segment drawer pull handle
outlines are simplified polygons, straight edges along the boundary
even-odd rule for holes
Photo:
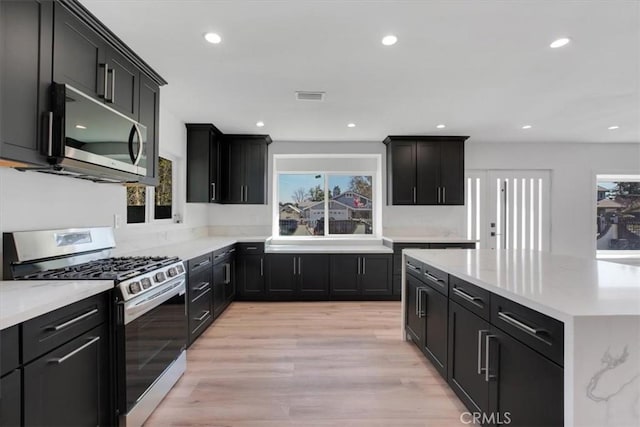
[[[208,310],[204,312],[202,316],[199,317],[194,319],[195,320],[199,322],[203,320],[208,316],[209,316],[210,312]]]
[[[87,342],[81,346],[62,357],[53,359],[51,359],[47,362],[52,363],[61,364],[67,360],[93,344],[100,340],[100,336],[99,336],[91,338],[91,339]]]
[[[201,298],[211,292],[211,288],[206,288],[204,292],[201,293],[191,300],[192,303],[194,303]]]
[[[206,265],[210,263],[210,260],[208,259],[206,260],[201,262],[197,264],[196,264],[194,268],[199,268]]]
[[[48,327],[47,329],[53,331],[58,331],[68,327],[78,322],[95,314],[99,311],[97,308],[95,308],[87,312],[68,321],[58,325]]]
[[[498,318],[528,333],[533,335],[537,335],[545,331],[541,328],[535,328],[531,327],[520,321],[512,317],[508,314],[503,312],[498,312]]]
[[[253,246],[249,246],[251,247],[246,247],[246,250],[257,250],[257,247]]]
[[[227,252],[230,254],[235,252],[237,250],[234,248],[231,249]]]
[[[408,268],[414,271],[420,271],[420,268],[415,266],[408,262],[406,264]]]
[[[483,302],[482,298],[476,297],[473,296],[458,288],[455,287],[451,290],[457,295],[475,304],[476,304],[477,301]]]
[[[445,281],[431,274],[427,271],[425,271],[424,275],[431,280],[439,284]]]
[[[202,282],[199,287],[194,290],[198,291],[202,291],[208,287],[210,283],[208,282]]]

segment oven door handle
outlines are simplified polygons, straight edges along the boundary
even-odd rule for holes
[[[183,277],[180,279],[170,282],[158,289],[154,293],[139,300],[135,299],[129,301],[124,304],[124,325],[128,324],[134,320],[177,295],[181,295],[185,293],[185,285],[186,279]]]

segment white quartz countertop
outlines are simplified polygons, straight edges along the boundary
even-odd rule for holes
[[[351,253],[393,253],[393,249],[382,244],[370,245],[332,245],[324,244],[320,245],[302,244],[278,244],[274,245],[265,245],[265,253],[342,253],[346,254]]]
[[[479,240],[453,236],[438,237],[436,236],[402,236],[386,235],[382,238],[392,243],[475,243]]]
[[[211,236],[177,243],[153,247],[127,252],[123,252],[116,249],[113,256],[176,256],[185,261],[236,243],[249,242],[264,242],[268,238],[264,236],[244,236],[240,237],[218,236]]]
[[[62,280],[50,281],[0,281],[0,330],[4,329],[81,300],[114,288],[114,282],[106,280],[95,280],[73,281]]]
[[[640,267],[541,252],[493,250],[486,249],[476,250],[425,250],[405,249],[404,254],[509,299],[565,322],[579,316],[593,316],[640,315]]]

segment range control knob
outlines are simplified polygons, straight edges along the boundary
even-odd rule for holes
[[[180,273],[184,273],[184,269],[182,265],[177,265],[176,268],[179,274]]]
[[[129,286],[129,291],[131,294],[135,294],[140,292],[142,289],[139,282],[132,282]]]
[[[144,278],[141,280],[141,284],[143,289],[147,289],[151,287],[152,285],[152,283],[150,279],[148,278]]]
[[[164,281],[165,279],[166,278],[164,273],[162,272],[157,272],[155,276],[155,281],[158,283]]]
[[[178,274],[176,269],[175,268],[171,268],[169,269],[168,269],[167,273],[169,277],[173,277],[177,275]]]

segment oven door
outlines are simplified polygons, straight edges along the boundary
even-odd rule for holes
[[[185,277],[181,276],[147,294],[123,303],[124,335],[124,392],[126,396],[126,406],[125,413],[129,413],[132,408],[142,399],[147,391],[182,353],[186,347],[186,338],[187,322],[185,292]]]

